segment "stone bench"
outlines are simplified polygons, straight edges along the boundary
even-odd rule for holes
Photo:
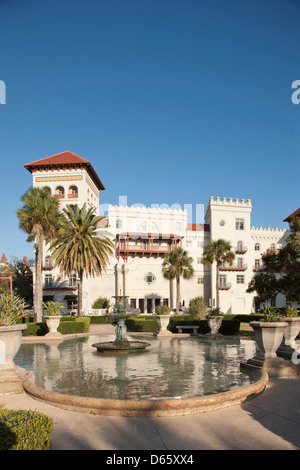
[[[182,333],[182,330],[185,329],[193,329],[193,333],[196,334],[199,327],[200,326],[190,325],[180,325],[175,327],[178,329],[178,333]]]

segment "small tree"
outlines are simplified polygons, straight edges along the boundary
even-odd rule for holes
[[[167,254],[162,266],[163,276],[167,279],[171,280],[176,279],[177,292],[176,299],[176,313],[179,314],[180,298],[180,278],[182,277],[185,279],[191,279],[194,273],[194,270],[192,266],[193,260],[188,254],[189,253],[181,248],[174,248],[171,253]]]
[[[286,244],[282,249],[269,253],[263,254],[262,259],[264,266],[263,271],[255,274],[248,286],[247,292],[257,292],[260,297],[264,300],[275,299],[277,294],[282,293],[286,298],[287,303],[296,303],[300,302],[300,217],[296,217],[290,224],[290,234],[286,240]]]
[[[98,223],[105,216],[97,216],[92,208],[87,209],[86,203],[80,209],[76,204],[74,207],[68,206],[62,210],[66,218],[63,236],[58,237],[54,239],[49,248],[52,253],[52,258],[54,261],[54,267],[60,267],[61,270],[68,275],[75,273],[79,279],[79,315],[82,311],[83,275],[90,276],[100,275],[106,268],[109,262],[109,259],[113,252],[114,246],[107,232],[99,231]]]
[[[195,319],[204,319],[207,311],[207,305],[205,299],[202,297],[198,296],[191,300],[189,304],[189,314]]]
[[[216,308],[220,308],[219,291],[219,270],[223,263],[227,263],[230,265],[232,265],[235,258],[235,254],[231,250],[231,243],[222,239],[218,239],[217,241],[211,240],[209,244],[205,249],[203,257],[202,262],[207,265],[211,265],[216,261]]]

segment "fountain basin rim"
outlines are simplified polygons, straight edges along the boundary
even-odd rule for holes
[[[221,393],[202,396],[193,396],[185,398],[168,398],[149,400],[131,400],[105,399],[89,397],[83,397],[64,394],[48,391],[36,386],[34,373],[26,371],[22,384],[23,389],[34,398],[54,406],[64,409],[110,416],[139,417],[171,416],[192,414],[210,411],[227,407],[239,404],[262,393],[265,389],[269,381],[269,377],[267,373],[263,368],[259,368],[246,363],[241,363],[241,366],[251,372],[254,379],[254,383],[247,385]]]
[[[105,342],[95,343],[91,345],[97,349],[97,352],[106,353],[126,353],[142,351],[146,349],[146,347],[150,346],[150,343],[138,341],[133,341],[121,342],[119,343],[115,341],[111,341],[113,342]]]

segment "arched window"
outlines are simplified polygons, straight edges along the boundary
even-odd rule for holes
[[[61,186],[60,186],[56,188],[55,192],[55,196],[59,198],[59,199],[63,199],[65,194],[64,188]]]
[[[70,186],[69,190],[68,191],[68,198],[78,198],[78,188],[75,186]]]
[[[145,232],[147,231],[147,224],[145,220],[140,226],[140,231]]]
[[[154,222],[152,222],[151,225],[151,229],[152,233],[158,233],[159,231],[157,224]]]
[[[238,241],[237,246],[237,250],[239,251],[243,251],[243,241]]]
[[[45,257],[45,267],[52,267],[52,262],[50,257],[49,255]]]
[[[255,245],[255,251],[260,251],[260,245],[261,244],[257,243]]]
[[[275,249],[276,247],[274,243],[273,242],[270,246],[270,249]]]

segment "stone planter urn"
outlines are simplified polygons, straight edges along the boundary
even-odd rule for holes
[[[286,359],[277,356],[276,352],[281,344],[282,342],[286,327],[288,326],[288,322],[249,322],[254,331],[254,338],[260,351],[257,355],[247,361],[248,364],[264,368],[270,377],[274,378],[281,377],[299,377],[299,365],[296,365]]]
[[[287,322],[261,322],[249,322],[250,326],[254,329],[254,339],[260,351],[259,356],[264,359],[269,358],[277,358],[276,352],[282,342],[285,329],[287,326]]]
[[[285,328],[282,342],[277,351],[277,356],[285,358],[290,359],[295,351],[300,349],[295,340],[298,335],[300,331],[300,317],[285,317],[283,322],[287,323],[287,327]]]
[[[159,331],[157,335],[158,336],[171,336],[172,334],[173,333],[168,330],[167,331],[167,326],[168,326],[171,315],[170,314],[166,315],[161,315],[157,314],[156,316],[158,323],[159,327]]]
[[[63,317],[58,315],[51,315],[53,316],[48,315],[50,316],[45,316],[47,326],[49,330],[49,331],[45,336],[45,338],[58,338],[62,337],[61,333],[58,332],[57,329],[60,323],[60,319]]]
[[[222,324],[223,319],[223,315],[208,315],[206,316],[208,324],[208,325],[210,329],[210,333],[207,335],[214,336],[220,335],[219,330]]]
[[[0,370],[10,369],[15,367],[14,358],[19,350],[21,342],[22,332],[28,327],[24,324],[19,324],[15,325],[5,326],[0,326]]]

